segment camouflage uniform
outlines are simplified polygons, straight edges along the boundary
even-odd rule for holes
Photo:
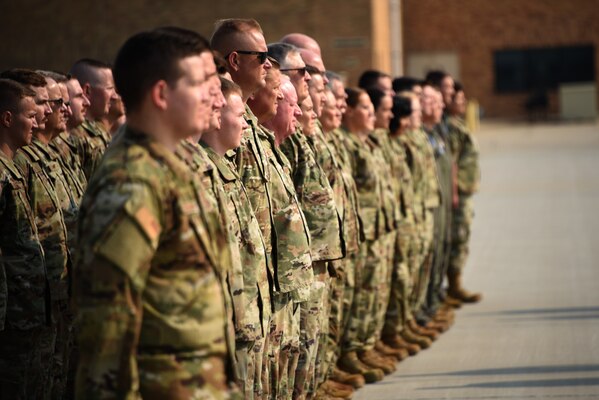
[[[449,273],[461,272],[466,262],[469,251],[468,244],[472,220],[474,213],[472,203],[472,195],[477,192],[480,178],[479,157],[478,147],[474,137],[465,126],[464,121],[456,117],[450,117],[448,121],[449,131],[449,143],[457,170],[457,180],[459,200],[458,206],[453,209],[452,234],[452,243],[449,269]]]
[[[324,332],[323,360],[320,370],[317,369],[317,378],[320,384],[325,380],[330,370],[336,363],[341,351],[341,343],[348,321],[355,288],[355,262],[363,236],[363,232],[359,217],[359,211],[356,185],[352,175],[351,158],[344,144],[343,133],[338,129],[324,134],[319,129],[316,134],[315,145],[317,160],[325,172],[331,185],[338,213],[341,218],[342,236],[345,253],[345,258],[333,261],[331,265],[336,277],[332,282],[328,297],[329,311],[328,331]]]
[[[344,142],[350,155],[353,174],[358,191],[359,211],[360,219],[364,228],[365,241],[361,244],[356,263],[355,290],[349,323],[343,342],[344,352],[361,351],[371,350],[374,346],[374,340],[373,336],[376,328],[377,308],[377,291],[381,283],[382,275],[387,273],[386,264],[388,255],[386,247],[387,243],[384,239],[380,240],[387,232],[387,221],[383,204],[383,185],[381,181],[382,177],[379,173],[380,165],[377,159],[383,157],[377,145],[368,137],[364,142],[354,134],[344,131]]]
[[[409,304],[409,297],[413,289],[412,275],[418,267],[417,263],[420,241],[418,230],[418,225],[421,217],[416,215],[415,210],[414,187],[408,156],[399,136],[390,138],[390,144],[393,158],[391,163],[393,180],[399,182],[399,202],[402,217],[399,222],[395,249],[394,266],[391,282],[391,290],[388,308],[387,308],[382,336],[393,336],[400,333],[411,318],[411,310]]]
[[[422,215],[422,222],[419,227],[420,241],[421,245],[417,262],[418,268],[412,277],[414,284],[411,300],[411,307],[413,312],[419,312],[424,303],[429,283],[432,260],[432,251],[434,227],[433,212],[440,204],[440,198],[436,166],[433,151],[426,134],[422,129],[408,131],[402,136],[403,142],[412,159],[412,174],[414,185],[415,209],[416,215]]]
[[[47,381],[43,390],[49,395],[54,389],[53,384],[55,380],[58,385],[56,389],[61,391],[66,381],[64,365],[68,356],[64,352],[70,329],[71,318],[68,308],[71,274],[71,262],[67,244],[68,233],[62,210],[62,204],[63,196],[67,196],[63,181],[59,178],[61,174],[60,168],[55,161],[47,161],[44,153],[39,149],[47,147],[34,138],[31,144],[18,150],[14,159],[14,163],[20,170],[27,183],[27,190],[31,208],[33,212],[40,242],[44,250],[51,302],[52,317],[49,331],[44,340],[41,364],[46,365]],[[50,172],[49,164],[52,165],[52,178],[46,171]]]
[[[434,212],[435,228],[433,250],[433,262],[427,295],[426,306],[426,312],[429,316],[433,316],[444,299],[444,295],[442,292],[442,285],[449,261],[450,250],[451,218],[453,191],[453,172],[452,157],[450,149],[447,143],[447,132],[445,123],[441,122],[432,129],[425,129],[434,152],[435,160],[437,167],[439,190],[441,200],[440,205]]]
[[[330,284],[330,278],[327,267],[327,261],[338,259],[343,256],[339,218],[333,196],[333,192],[325,174],[315,157],[314,137],[304,135],[299,127],[295,133],[285,140],[280,147],[290,163],[295,189],[310,230],[311,241],[311,252],[315,279],[308,301],[302,305],[300,313],[300,344],[298,364],[295,374],[295,380],[294,397],[302,397],[307,391],[314,392],[313,380],[320,333],[324,320],[328,320],[328,316],[324,311],[326,289]]]
[[[226,213],[230,218],[229,230],[234,236],[235,244],[239,249],[239,262],[243,269],[243,297],[237,293],[233,294],[235,314],[236,340],[236,361],[239,380],[238,384],[243,390],[245,399],[259,398],[263,395],[262,382],[262,369],[265,340],[271,308],[270,299],[270,291],[267,273],[265,244],[256,218],[252,210],[248,195],[233,164],[224,157],[220,156],[208,147],[202,144],[207,154],[217,169],[223,182],[224,190],[226,194],[225,200],[227,208]],[[242,316],[236,312],[241,309]]]
[[[111,141],[110,135],[99,122],[85,120],[79,127],[74,129],[70,132],[72,137],[71,143],[75,145],[78,137],[81,142],[80,147],[82,154],[80,154],[84,173],[88,182],[99,164],[103,155]]]
[[[249,127],[244,133],[241,145],[237,150],[234,157],[240,176],[247,190],[267,245],[267,257],[272,275],[273,288],[272,299],[273,313],[271,317],[267,350],[270,381],[270,393],[265,394],[271,398],[291,398],[292,388],[289,384],[295,368],[289,364],[293,357],[293,352],[299,348],[299,303],[308,300],[313,281],[312,259],[310,253],[310,234],[290,177],[290,169],[289,162],[285,156],[275,145],[274,134],[259,124],[250,109],[246,106],[246,117]]]
[[[59,155],[59,161],[70,189],[70,191],[77,204],[79,204],[83,196],[87,182],[83,169],[80,154],[81,150],[80,139],[72,137],[69,133],[65,131],[60,134],[50,142],[50,148]]]
[[[50,366],[40,364],[43,340],[47,336],[51,316],[50,295],[48,288],[48,278],[44,258],[44,252],[40,244],[34,215],[29,202],[26,189],[27,182],[15,164],[0,149],[0,398],[23,400],[42,397],[46,382],[44,373]]]
[[[220,219],[212,204],[206,201],[202,181],[170,151],[146,135],[127,128],[122,140],[110,147],[88,187],[82,203],[79,228],[80,248],[75,294],[81,326],[78,343],[87,350],[81,354],[77,378],[77,397],[89,399],[114,398],[141,399],[164,399],[229,398],[227,366],[234,336],[226,312],[228,293],[224,286],[226,272],[221,264],[226,242],[221,226],[213,222]]]

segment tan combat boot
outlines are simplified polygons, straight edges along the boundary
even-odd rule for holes
[[[372,349],[371,350],[361,351],[357,353],[359,359],[365,364],[373,368],[378,368],[384,371],[385,374],[389,374],[395,371],[395,365],[391,363],[386,359],[381,358],[379,354],[374,351],[376,350]]]
[[[482,298],[482,293],[473,293],[468,291],[462,287],[461,280],[461,271],[448,271],[448,279],[449,287],[447,291],[448,295],[464,303],[475,303],[479,302]]]
[[[400,334],[401,337],[408,342],[418,344],[422,349],[426,349],[431,346],[432,342],[429,338],[417,335],[410,330],[407,325]]]
[[[362,374],[354,374],[346,372],[342,370],[335,366],[332,370],[329,379],[352,386],[357,389],[363,387],[365,384],[365,380]]]
[[[332,397],[336,397],[348,399],[353,396],[354,388],[351,386],[347,385],[328,379],[321,385],[319,389],[322,389]]]
[[[449,295],[448,294],[445,298],[444,303],[449,306],[453,308],[457,309],[461,308],[462,304],[463,303],[459,300]]]
[[[408,354],[411,356],[415,355],[422,349],[419,345],[405,341],[400,335],[394,335],[392,336],[387,336],[383,337],[383,342],[390,347],[397,349],[403,349],[407,350]]]
[[[417,324],[415,320],[411,320],[407,323],[411,331],[421,336],[423,336],[427,337],[433,341],[437,339],[438,338],[440,334],[437,330],[429,329],[425,327],[423,327]]]
[[[398,361],[401,361],[408,357],[409,355],[406,349],[400,348],[396,349],[386,345],[383,341],[377,341],[375,345],[375,350],[381,354],[386,355],[384,356],[392,357]]]
[[[373,383],[382,380],[384,376],[383,370],[379,368],[373,368],[361,362],[357,356],[356,352],[350,352],[342,355],[338,362],[339,368],[343,371],[354,374],[361,374],[364,378],[367,383]]]

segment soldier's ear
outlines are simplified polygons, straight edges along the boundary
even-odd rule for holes
[[[155,83],[152,87],[150,92],[150,96],[152,104],[159,109],[165,111],[168,107],[169,88],[166,81],[160,80]]]
[[[0,122],[4,127],[8,128],[11,126],[13,117],[11,112],[7,110],[0,114]]]
[[[229,54],[227,60],[226,59],[227,62],[231,67],[234,71],[238,71],[240,68],[240,58],[238,53],[234,51]]]
[[[90,99],[91,89],[91,85],[88,83],[84,83],[86,84],[82,85],[82,90],[85,96],[88,100]]]

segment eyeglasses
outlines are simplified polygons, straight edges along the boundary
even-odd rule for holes
[[[304,76],[305,75],[307,71],[307,67],[305,65],[304,67],[298,68],[280,69],[281,72],[293,71],[297,71],[301,76]]]
[[[55,99],[50,99],[46,100],[52,105],[52,104],[57,106],[60,107],[64,104],[64,100],[62,98],[59,98]]]
[[[254,55],[258,56],[258,61],[259,59],[260,64],[264,64],[266,61],[268,57],[268,52],[252,51],[237,50],[233,51],[239,54],[250,55]],[[231,53],[234,53],[232,52],[231,52],[224,58],[228,58]]]

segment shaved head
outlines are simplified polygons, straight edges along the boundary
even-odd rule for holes
[[[323,61],[320,55],[310,50],[301,47],[300,52],[301,56],[305,63],[305,64],[315,68],[319,71],[323,73],[326,71]]]
[[[301,33],[290,33],[281,38],[280,42],[291,44],[299,48],[306,49],[311,51],[315,53],[319,56],[321,56],[321,49],[317,41],[311,37]]]

